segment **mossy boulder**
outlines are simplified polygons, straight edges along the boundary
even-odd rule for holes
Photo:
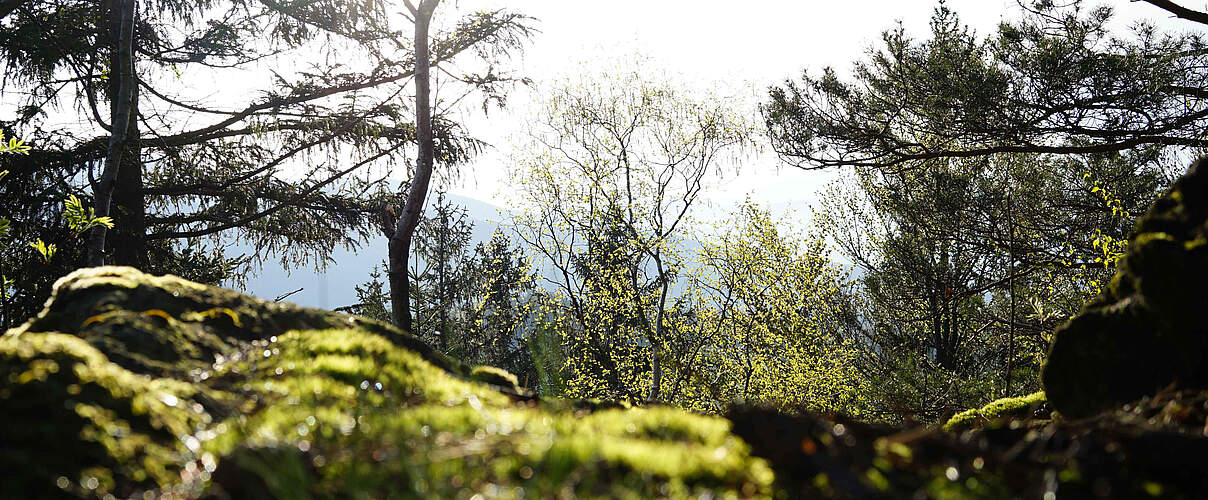
[[[1016,413],[1018,418],[995,419],[946,431],[931,427],[904,429],[807,414],[792,416],[759,409],[731,410],[734,432],[751,444],[754,453],[768,460],[777,476],[776,488],[787,498],[939,499],[1100,498],[1202,499],[1208,488],[1208,441],[1203,428],[1208,415],[1208,391],[1165,391],[1089,418],[1074,420]],[[1001,409],[1026,407],[1018,399],[998,402]]]
[[[957,414],[952,417],[942,426],[943,430],[950,432],[983,426],[989,424],[1001,423],[1007,420],[1047,419],[1051,414],[1045,393],[1040,391],[1028,395],[998,399],[980,408],[971,409]]]
[[[1208,191],[1208,164],[1201,158],[1138,222],[1128,250],[1108,288],[1070,321],[1057,330],[1042,372],[1042,383],[1053,408],[1068,416],[1085,417],[1173,386],[1188,388],[1208,388],[1208,291]]]
[[[496,369],[467,366],[443,356],[404,332],[368,319],[269,302],[171,277],[151,277],[132,269],[108,267],[79,271],[61,280],[42,314],[0,338],[0,498],[472,498],[756,498],[772,496],[772,472],[764,460],[752,456],[746,443],[731,433],[728,420],[663,408],[630,408],[538,398],[519,389],[511,375]]]

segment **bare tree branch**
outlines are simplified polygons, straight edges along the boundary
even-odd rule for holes
[[[1177,4],[1171,0],[1130,0],[1133,1],[1141,1],[1155,6],[1172,13],[1179,18],[1203,24],[1208,24],[1208,13],[1203,12],[1190,9]]]

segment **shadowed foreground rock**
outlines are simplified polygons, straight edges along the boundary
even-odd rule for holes
[[[1202,499],[1208,490],[1208,440],[1205,436],[1208,413],[1208,393],[1200,391],[1163,392],[1089,419],[1067,420],[1031,416],[994,418],[951,433],[932,428],[905,430],[809,415],[789,416],[758,410],[733,411],[734,432],[751,443],[754,454],[767,458],[773,466],[782,498],[916,499],[1143,499],[1147,498]]]
[[[1208,162],[1201,160],[1140,218],[1117,274],[1099,298],[1087,304],[1079,315],[1057,330],[1043,370],[1042,381],[1053,407],[1067,416],[1088,416],[1155,392],[1171,385],[1184,388],[1208,389],[1208,205]]]
[[[760,497],[770,494],[771,470],[730,433],[728,421],[667,409],[594,408],[587,404],[537,400],[516,390],[512,379],[496,370],[476,370],[446,358],[387,325],[360,318],[272,303],[170,277],[151,277],[125,267],[78,271],[60,282],[45,312],[0,340],[0,498],[145,498],[267,498],[467,498],[476,493],[492,498],[539,498]]]

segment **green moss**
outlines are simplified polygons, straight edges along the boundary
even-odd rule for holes
[[[186,444],[192,433],[209,422],[211,417],[201,402],[204,390],[177,380],[151,378],[132,373],[109,361],[101,352],[78,337],[56,333],[28,333],[0,337],[0,404],[4,408],[0,439],[5,445],[0,453],[0,467],[7,471],[22,470],[23,474],[9,474],[0,491],[0,497],[20,497],[22,492],[42,491],[61,483],[70,491],[89,496],[177,482],[181,468],[194,457]]]
[[[542,401],[520,392],[511,373],[488,367],[470,368],[441,355],[406,334],[370,320],[270,303],[169,277],[150,277],[129,269],[104,268],[79,272],[62,281],[42,315],[0,339],[0,397],[5,403],[0,464],[10,470],[38,469],[0,492],[4,498],[22,491],[56,491],[79,497],[138,495],[141,490],[160,490],[181,499],[215,495],[233,498],[465,498],[477,493],[494,498],[628,498],[765,497],[771,495],[771,470],[731,433],[726,420],[666,408],[626,409],[582,402]]]
[[[1035,411],[1047,403],[1047,399],[1044,390],[1023,396],[998,399],[981,408],[967,410],[951,417],[943,426],[943,430],[951,432],[978,426],[993,420],[1008,418],[1017,418],[1022,419],[1031,418]]]
[[[1171,235],[1164,232],[1149,232],[1137,235],[1134,239],[1134,245],[1140,247],[1155,241],[1173,241],[1175,240]]]
[[[516,376],[505,370],[489,366],[476,366],[470,372],[469,377],[474,380],[498,386],[518,393],[523,391]]]
[[[505,496],[551,497],[570,490],[580,497],[639,498],[709,494],[768,494],[772,476],[762,461],[752,458],[744,443],[730,434],[727,421],[666,408],[575,412],[511,397],[482,384],[463,380],[433,366],[414,353],[396,347],[379,337],[352,330],[287,332],[259,355],[221,369],[219,380],[247,374],[241,390],[255,394],[263,409],[246,418],[230,421],[225,434],[206,445],[217,456],[229,456],[241,449],[270,450],[292,447],[303,452],[317,472],[311,493],[352,492],[369,497],[384,497],[396,491],[401,480],[423,497],[446,498],[460,492],[513,491]],[[233,475],[240,478],[262,473],[254,470]],[[286,495],[266,482],[273,494]]]

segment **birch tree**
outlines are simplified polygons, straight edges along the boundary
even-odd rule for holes
[[[725,100],[706,95],[693,95],[641,70],[628,70],[610,76],[590,75],[575,84],[561,84],[549,90],[539,119],[530,124],[528,148],[518,157],[512,180],[521,201],[515,231],[548,270],[546,279],[566,308],[558,321],[570,350],[568,382],[573,395],[639,401],[661,401],[668,322],[667,312],[684,262],[678,248],[694,208],[710,181],[743,152],[752,139],[748,123]]]

